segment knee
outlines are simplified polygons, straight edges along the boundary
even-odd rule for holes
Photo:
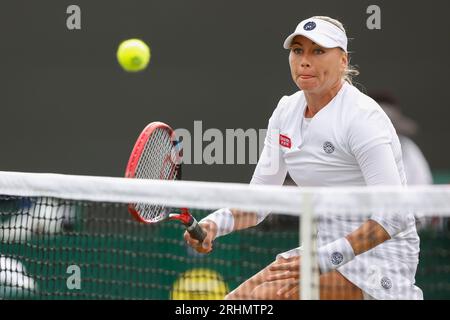
[[[230,292],[226,295],[225,294],[224,300],[240,300],[251,299],[248,294],[246,295],[239,290],[236,289]]]
[[[273,284],[269,282],[270,283],[264,283],[258,286],[253,289],[250,295],[252,300],[276,300],[280,299],[280,298],[277,293],[277,288]]]
[[[250,295],[252,300],[262,300],[266,299],[266,295],[263,289],[262,291],[259,285],[258,287],[254,288],[251,293]]]
[[[229,292],[229,293],[225,295],[224,300],[236,300],[235,296],[234,291],[233,291]]]

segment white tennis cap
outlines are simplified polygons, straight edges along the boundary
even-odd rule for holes
[[[348,40],[346,34],[338,27],[332,23],[321,19],[314,18],[310,18],[300,22],[294,32],[285,39],[283,46],[285,49],[289,49],[292,41],[295,36],[302,35],[314,42],[325,48],[333,48],[338,47],[342,48],[347,53],[347,46]]]

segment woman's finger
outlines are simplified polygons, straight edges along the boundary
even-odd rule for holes
[[[186,243],[199,253],[208,253],[212,251],[212,244],[211,235],[207,233],[207,235],[203,242],[203,243],[191,237],[191,236],[186,230],[183,236],[186,242]]]
[[[289,279],[297,279],[299,278],[299,274],[298,272],[284,271],[285,272],[280,272],[272,273],[267,276],[267,280],[270,281],[280,280]]]
[[[184,238],[188,245],[192,246],[193,247],[199,246],[200,242],[197,240],[191,237],[189,233],[186,231],[185,230],[184,237]]]
[[[296,261],[282,262],[274,264],[271,266],[269,268],[270,271],[283,271],[299,269],[299,264],[298,260]]]
[[[299,285],[297,282],[297,284],[292,286],[290,290],[285,293],[284,296],[286,298],[290,298],[299,297]]]
[[[291,297],[298,289],[299,285],[299,282],[294,280],[293,281],[289,281],[286,285],[282,286],[277,292],[277,295],[282,297],[287,298]]]

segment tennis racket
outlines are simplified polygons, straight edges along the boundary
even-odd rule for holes
[[[174,131],[169,125],[161,122],[152,122],[146,126],[139,136],[131,153],[125,173],[125,177],[129,178],[142,179],[181,180],[181,169],[182,149]],[[181,208],[181,212],[175,213],[173,208],[161,205],[142,203],[137,203],[133,204],[129,204],[128,209],[132,216],[142,223],[151,224],[160,222],[166,220],[177,220],[183,223],[187,230],[193,238],[201,242],[203,241],[206,235],[194,217],[192,216],[187,208]]]

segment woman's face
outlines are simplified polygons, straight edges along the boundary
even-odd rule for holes
[[[339,48],[334,48],[328,49],[322,47],[303,36],[296,36],[292,41],[289,59],[291,74],[294,81],[301,90],[312,93],[325,93],[337,85],[341,82],[342,76],[348,63],[347,54]]]

